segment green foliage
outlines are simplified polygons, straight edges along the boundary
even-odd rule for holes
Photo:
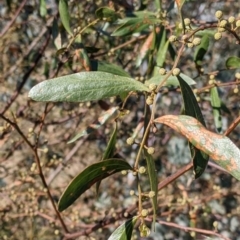
[[[181,76],[176,77],[178,78],[180,85],[182,93],[182,95],[184,103],[184,113],[195,118],[199,121],[205,126],[205,122],[200,108],[194,95],[191,88],[189,86],[181,77]],[[189,144],[193,162],[195,178],[197,178],[201,176],[207,166],[209,157],[208,156],[205,152],[201,152],[197,149],[192,146],[192,143]]]
[[[236,68],[240,68],[240,58],[233,56],[234,57],[229,57],[226,61],[226,67],[228,68],[232,68],[230,69],[234,68],[232,69]]]
[[[140,32],[144,30],[150,26],[148,25],[153,25],[161,22],[160,21],[160,20],[155,18],[149,17],[137,17],[132,19],[131,19],[116,29],[112,34],[112,36],[117,37],[121,37],[131,35],[131,34]]]
[[[132,168],[128,163],[123,160],[119,159],[109,159],[98,163],[93,164],[89,166],[74,178],[67,187],[65,191],[63,193],[59,201],[58,206],[58,210],[61,211],[65,210],[67,208],[73,204],[77,198],[78,198],[88,189],[94,184],[103,179],[108,177],[113,174],[123,170],[131,170]]]
[[[59,12],[62,23],[67,32],[72,35],[72,32],[70,26],[70,16],[68,6],[68,1],[66,0],[60,0],[59,3]]]
[[[214,120],[216,128],[218,132],[221,132],[222,128],[222,121],[220,109],[221,107],[221,100],[219,96],[217,87],[214,87],[210,89],[211,103],[213,110]]]
[[[143,84],[133,79],[112,74],[103,72],[83,72],[56,78],[44,81],[33,87],[29,93],[29,97],[34,100],[37,101],[55,102],[59,101],[76,102],[83,102],[103,99],[106,98],[131,92],[132,91],[149,91],[149,89]]]
[[[108,239],[109,240],[131,240],[132,236],[132,232],[135,224],[136,224],[137,220],[137,217],[134,217],[125,222],[116,229],[111,235]]]
[[[158,203],[158,198],[157,200],[158,192],[158,181],[156,168],[154,160],[152,156],[146,150],[145,149],[144,154],[146,158],[148,173],[150,184],[150,188],[152,193],[153,191],[154,195],[155,196],[151,197],[151,198],[153,210],[153,227],[155,230],[155,224],[157,215]]]
[[[196,64],[197,65],[201,66],[202,64],[203,59],[208,50],[209,46],[209,38],[208,34],[204,34],[201,39],[201,43],[200,44],[196,49],[194,55],[194,60]]]
[[[119,17],[117,13],[111,9],[110,8],[102,7],[103,8],[99,8],[96,12],[96,15],[98,18],[108,22],[112,22],[116,21]]]

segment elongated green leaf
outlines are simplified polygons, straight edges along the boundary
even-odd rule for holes
[[[220,100],[217,87],[214,87],[210,89],[211,103],[213,109],[213,113],[215,125],[218,132],[221,132],[222,128],[222,123],[221,114],[220,109],[221,111],[221,100]]]
[[[170,55],[173,61],[174,59],[175,61],[176,53],[176,52],[174,48],[172,43],[169,43],[169,49],[168,50]]]
[[[68,142],[68,143],[72,143],[76,141],[77,140],[82,137],[90,134],[98,129],[106,123],[106,122],[111,120],[117,117],[118,113],[119,115],[118,107],[114,107],[104,112],[98,119],[98,120],[88,126],[75,136],[69,141]]]
[[[145,82],[146,85],[149,86],[151,84],[159,85],[165,78],[165,76],[161,75],[156,75]],[[167,80],[164,86],[179,86],[179,82],[177,77],[175,76],[170,76]],[[182,73],[180,73],[180,75],[188,85],[193,85],[197,83],[193,80],[193,79]]]
[[[160,13],[162,9],[162,0],[155,0],[155,4],[156,8]]]
[[[135,224],[136,224],[138,217],[134,217],[128,220],[117,228],[111,235],[108,239],[109,240],[131,240],[132,234],[133,229]]]
[[[52,35],[54,44],[58,51],[59,50],[62,48],[62,41],[61,36],[59,32],[58,24],[56,18],[54,18],[52,28]]]
[[[149,91],[149,89],[142,83],[130,78],[124,77],[119,76],[108,73],[102,72],[80,72],[82,73],[77,73],[41,82],[32,88],[29,93],[29,97],[35,101],[56,102],[81,102],[97,100],[131,92],[129,91]]]
[[[40,0],[40,16],[45,17],[47,13],[46,2],[46,0]]]
[[[113,10],[107,7],[102,7],[98,9],[97,9],[95,13],[98,18],[103,20],[105,21],[112,22],[116,21],[119,17],[117,13]]]
[[[103,161],[93,164],[89,166],[73,179],[67,187],[64,192],[60,198],[58,205],[58,210],[61,211],[65,210],[67,208],[74,203],[77,198],[78,198],[95,183],[103,179],[108,177],[113,174],[123,170],[131,170],[132,168],[126,161],[118,159],[109,159],[104,161]]]
[[[145,17],[141,18],[134,18],[129,20],[125,23],[116,29],[112,34],[112,36],[125,36],[130,35],[137,32],[140,32],[145,29],[151,25],[158,23],[160,23],[160,20],[155,18],[150,18]]]
[[[200,45],[196,48],[194,55],[194,60],[196,64],[196,65],[200,66],[202,63],[203,58],[207,51],[209,46],[209,36],[206,34],[202,37]]]
[[[126,77],[130,77],[130,75],[119,66],[114,64],[101,61],[97,60],[91,60],[91,65],[92,71],[97,71],[106,72],[121,76]]]
[[[226,67],[229,68],[233,69],[238,68],[240,68],[240,58],[236,57],[229,57],[226,62]]]
[[[102,161],[108,159],[112,158],[114,155],[115,148],[117,137],[117,130],[118,130],[117,126],[117,122],[115,122],[115,127],[113,132],[109,141],[106,149],[103,155],[102,160]],[[100,183],[101,185],[101,181],[100,181],[96,183],[96,190],[97,194],[98,194]]]
[[[187,138],[195,147],[209,155],[216,163],[222,167],[233,176],[240,181],[240,149],[227,137],[223,135],[214,133],[208,130],[198,121],[196,119],[189,116],[181,115],[177,116],[171,115],[165,115],[165,116],[155,119],[154,122],[159,123],[165,124],[167,125]]]
[[[200,108],[193,92],[189,85],[183,79],[182,80],[181,75],[176,77],[178,78],[180,85],[183,99],[184,103],[184,108],[185,114],[193,117],[197,119],[205,126],[205,122]],[[190,142],[189,146],[191,153],[191,155],[193,159],[194,170],[195,178],[196,178],[200,177],[206,168],[208,161],[209,158],[207,154],[203,152],[201,152],[197,149],[193,147]]]
[[[158,180],[157,173],[155,165],[155,162],[152,156],[153,155],[148,154],[147,150],[144,150],[144,154],[146,158],[148,173],[149,178],[150,182],[150,187],[152,192],[153,191],[155,194],[152,198],[153,215],[153,228],[155,229],[156,216],[157,212],[158,202],[157,204],[158,188]]]
[[[181,89],[182,95],[184,102],[185,114],[196,118],[199,121],[205,126],[206,125],[200,108],[197,101],[195,96],[191,88],[183,78],[182,78],[181,75],[177,76]]]
[[[166,55],[168,51],[169,45],[169,41],[166,41],[162,49],[160,50],[162,51],[158,51],[157,58],[157,65],[158,67],[162,67],[164,64],[166,57]]]
[[[60,18],[65,29],[71,36],[72,34],[72,32],[70,26],[70,17],[68,7],[68,1],[66,0],[60,0],[59,3],[59,10]]]
[[[159,75],[159,70],[163,65],[165,61],[167,50],[167,49],[163,48],[167,46],[165,45],[170,45],[166,43],[166,29],[162,27],[159,36],[160,40],[160,44],[159,44],[156,56],[156,66],[154,68],[153,76]]]
[[[117,132],[118,128],[117,127],[117,123],[115,123],[115,127],[113,132],[109,141],[106,149],[102,158],[102,160],[105,160],[109,158],[112,158],[114,154],[115,148],[117,137]]]

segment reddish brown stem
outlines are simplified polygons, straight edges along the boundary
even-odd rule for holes
[[[31,144],[31,143],[24,134],[19,127],[16,122],[14,122],[9,119],[3,115],[0,114],[0,117],[4,118],[2,119],[4,120],[13,126],[22,138],[30,148],[32,151],[34,155],[38,169],[41,180],[44,187],[47,191],[48,196],[50,200],[56,214],[65,232],[68,233],[68,230],[55,204],[54,200],[52,196],[49,188],[44,176],[40,162],[40,160],[37,152],[37,148]]]
[[[188,171],[193,167],[193,163],[191,162],[189,163],[180,169],[175,173],[168,177],[158,184],[158,189],[159,191],[174,181],[182,175]]]
[[[19,15],[21,11],[25,5],[27,1],[28,0],[24,0],[19,7],[14,16],[11,20],[4,28],[1,32],[0,34],[0,38],[2,38],[7,32],[13,24]]]

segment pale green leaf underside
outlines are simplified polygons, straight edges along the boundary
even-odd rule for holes
[[[109,240],[131,240],[131,239],[133,228],[138,218],[139,217],[134,217],[125,222],[116,229],[111,235],[108,239]]]
[[[97,100],[114,96],[128,93],[132,91],[149,91],[149,89],[143,84],[131,78],[123,77],[108,73],[102,72],[83,72],[60,77],[41,82],[32,88],[29,93],[29,97],[35,101],[54,102],[81,102]]]

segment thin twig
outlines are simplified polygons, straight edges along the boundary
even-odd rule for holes
[[[224,135],[227,136],[237,127],[240,122],[240,116],[235,120],[234,121],[225,132]]]
[[[54,209],[57,216],[65,232],[68,233],[68,230],[55,204],[54,200],[52,196],[48,185],[45,179],[42,169],[40,161],[37,150],[37,148],[31,144],[31,143],[21,130],[17,124],[17,123],[12,121],[8,118],[3,115],[0,114],[0,117],[7,122],[12,125],[26,143],[32,151],[34,155],[38,169],[41,180],[44,187],[47,191],[48,196]]]
[[[27,1],[28,0],[24,0],[21,4],[18,9],[14,15],[14,16],[11,20],[4,28],[1,32],[0,34],[0,38],[4,36],[13,24],[19,15],[21,11],[25,5]]]
[[[184,166],[175,173],[170,176],[166,178],[161,182],[158,185],[158,189],[159,191],[174,181],[182,175],[188,171],[193,167],[193,165],[192,160],[191,162]]]
[[[200,233],[210,235],[216,236],[221,238],[225,240],[230,240],[230,239],[220,234],[213,231],[197,228],[181,226],[181,225],[175,223],[163,221],[161,220],[157,220],[157,221],[159,224],[168,226],[180,229],[186,231],[191,232],[191,231]]]
[[[6,106],[1,110],[0,115],[4,115],[4,114],[10,107],[19,95],[23,87],[28,79],[30,75],[34,70],[38,63],[42,57],[43,54],[45,50],[48,45],[50,38],[50,33],[48,33],[48,35],[44,44],[41,49],[40,49],[35,61],[34,62],[34,63],[30,68],[24,75],[21,82],[18,86],[16,90],[10,99],[10,100]]]

